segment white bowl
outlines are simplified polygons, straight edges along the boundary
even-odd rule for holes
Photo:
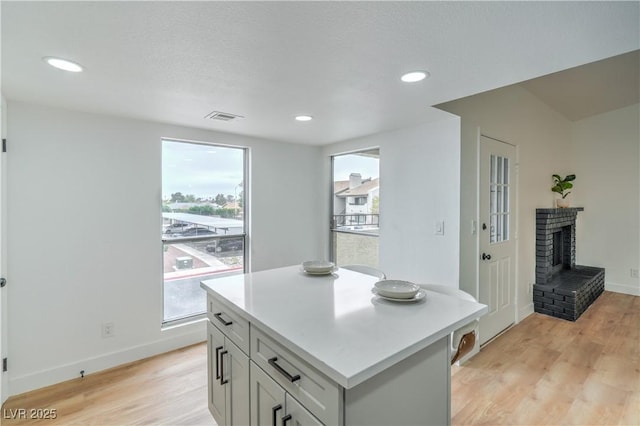
[[[323,261],[319,261],[315,260],[313,261],[307,261],[303,262],[302,266],[305,271],[311,273],[327,273],[333,271],[334,267],[335,266],[333,262]]]
[[[397,280],[382,280],[375,283],[374,286],[379,295],[391,298],[402,299],[410,299],[416,296],[420,288],[418,285],[407,281]]]

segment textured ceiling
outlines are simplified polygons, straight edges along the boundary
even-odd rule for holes
[[[415,124],[443,114],[430,106],[639,49],[639,2],[12,2],[2,1],[2,93],[7,99],[183,125],[306,144],[324,144]],[[50,68],[42,60],[42,56],[59,56],[77,61],[87,68],[82,74],[70,74]],[[413,69],[427,69],[432,73],[429,79],[411,86],[399,81],[400,74]],[[246,117],[229,123],[206,120],[202,117],[215,110]],[[315,116],[312,122],[302,123],[292,120],[297,113]]]

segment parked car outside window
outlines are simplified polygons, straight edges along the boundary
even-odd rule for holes
[[[167,228],[166,227],[165,234],[170,234],[179,233],[187,229],[190,225],[186,223],[172,223]]]
[[[211,235],[215,235],[217,234],[209,229],[201,227],[192,227],[194,228],[189,228],[179,233],[182,237],[191,236]]]

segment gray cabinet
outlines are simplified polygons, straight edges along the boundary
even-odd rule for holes
[[[250,409],[251,413],[251,425],[258,426],[323,426],[323,424],[316,418],[288,393],[273,379],[252,361],[250,362],[251,382],[251,405]]]
[[[391,364],[381,372],[352,388],[344,388],[291,350],[290,346],[260,324],[256,324],[209,295],[208,349],[209,381],[209,409],[219,426],[245,425],[256,426],[319,426],[368,426],[373,424],[403,426],[450,424],[450,360],[448,333],[432,344],[400,361]]]
[[[249,425],[249,413],[247,409],[249,402],[249,357],[223,333],[209,321],[208,326],[208,400],[209,410],[218,424],[223,425]]]
[[[285,390],[252,362],[250,362],[250,369],[251,375],[250,386],[251,392],[250,403],[251,401],[250,413],[251,425],[266,425],[273,426],[279,424],[279,419],[284,416],[285,400]]]
[[[288,394],[285,396],[286,404],[286,413],[282,421],[288,426],[323,426],[323,424],[317,419],[296,400]],[[290,416],[288,421],[286,416]]]
[[[252,327],[250,339],[251,343],[251,360],[265,372],[284,389],[288,394],[299,402],[325,424],[332,425],[337,425],[341,423],[340,403],[342,399],[342,390],[337,384],[315,369],[302,359],[294,354],[284,346],[269,337],[257,327]]]

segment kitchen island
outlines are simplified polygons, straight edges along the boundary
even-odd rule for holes
[[[452,331],[484,314],[487,306],[432,292],[419,302],[400,303],[381,299],[370,292],[377,278],[345,269],[323,276],[309,276],[299,266],[282,268],[203,281],[201,285],[208,293],[208,332],[209,408],[219,425],[243,425],[317,424],[332,425],[418,425],[450,423],[450,360],[449,336]]]

